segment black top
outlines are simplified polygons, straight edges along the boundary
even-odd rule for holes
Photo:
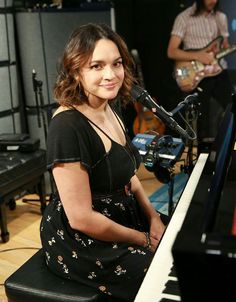
[[[131,142],[125,131],[126,145],[124,146],[114,141],[108,134],[103,132],[98,126],[94,125],[102,131],[111,141],[111,148],[107,153],[100,137],[92,126],[91,121],[80,112],[76,110],[67,110],[56,115],[51,121],[47,147],[47,162],[48,168],[52,167],[54,163],[64,162],[73,162],[80,161],[87,169],[89,173],[91,191],[95,194],[104,194],[113,192],[125,186],[138,168],[140,164],[141,159],[137,149]]]

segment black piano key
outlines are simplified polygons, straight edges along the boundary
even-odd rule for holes
[[[168,275],[170,277],[174,277],[177,279],[175,280],[169,280],[165,283],[165,287],[162,293],[164,293],[175,296],[180,296],[179,292],[177,276],[175,268],[173,264],[170,269],[170,271]],[[167,298],[163,298],[158,302],[171,302],[176,301],[175,299]]]
[[[165,285],[165,290],[164,288],[163,293],[172,294],[172,295],[176,295],[180,296],[180,290],[179,292],[178,282],[176,281],[170,280],[169,279]]]
[[[177,274],[174,266],[172,266],[170,271],[169,276],[176,277],[177,277]]]

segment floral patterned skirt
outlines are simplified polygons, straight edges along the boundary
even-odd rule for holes
[[[41,239],[46,258],[46,262],[48,266],[53,272],[62,277],[73,280],[91,287],[96,288],[105,294],[110,295],[123,301],[133,301],[153,257],[153,253],[143,247],[131,244],[112,242],[107,242],[94,239],[78,231],[71,228],[69,224],[60,200],[56,197],[47,207],[43,215],[40,228]],[[96,196],[93,200],[93,206],[94,210],[99,212],[111,219],[125,226],[142,231],[148,231],[148,226],[138,206],[137,202],[133,196],[121,192],[119,193],[103,196]]]

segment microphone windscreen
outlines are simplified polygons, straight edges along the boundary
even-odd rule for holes
[[[131,90],[131,95],[134,99],[138,99],[144,92],[144,89],[137,85],[133,85],[132,89]]]

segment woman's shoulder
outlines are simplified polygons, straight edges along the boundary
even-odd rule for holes
[[[87,124],[82,115],[76,110],[72,108],[59,107],[54,113],[51,120],[50,119],[49,128],[49,132],[58,133],[62,133],[60,134],[66,133],[71,131],[76,132],[81,131],[81,129],[87,129]]]
[[[61,106],[56,109],[56,110],[53,114],[51,119],[50,124],[57,124],[57,125],[61,123],[64,124],[72,124],[77,123],[77,124],[84,120],[80,112],[73,108],[65,107]]]
[[[72,114],[72,116],[75,110],[72,108],[67,107],[63,106],[59,106],[55,111],[52,116],[52,120],[53,119],[56,117],[61,116],[59,117],[64,117]]]

